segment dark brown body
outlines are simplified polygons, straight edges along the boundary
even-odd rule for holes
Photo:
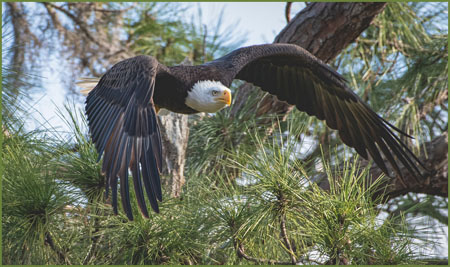
[[[154,104],[159,108],[164,108],[176,113],[189,114],[198,113],[199,111],[192,109],[185,104],[185,99],[195,83],[196,83],[202,80],[197,77],[208,77],[208,80],[215,81],[219,81],[229,88],[229,84],[226,84],[226,81],[221,80],[223,76],[221,76],[219,71],[214,68],[204,66],[203,64],[199,66],[178,66],[168,67],[165,71],[157,74],[156,79],[158,81],[155,86],[153,97]]]

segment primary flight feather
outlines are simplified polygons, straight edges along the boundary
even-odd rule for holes
[[[358,154],[367,159],[369,155],[385,173],[389,174],[388,169],[383,160],[383,155],[398,175],[402,176],[399,163],[415,176],[420,176],[420,161],[394,133],[394,131],[407,135],[380,117],[351,90],[347,87],[345,79],[331,68],[302,48],[292,44],[268,44],[240,48],[216,60],[197,66],[180,66],[166,67],[151,56],[139,56],[121,61],[108,70],[95,85],[92,79],[84,81],[84,85],[90,90],[86,100],[86,111],[91,137],[99,153],[99,157],[103,156],[102,172],[106,175],[106,195],[111,187],[113,209],[117,215],[117,191],[119,178],[122,206],[129,219],[133,219],[129,194],[128,169],[131,172],[138,205],[144,217],[149,217],[144,196],[145,191],[153,210],[159,212],[158,201],[162,201],[160,174],[162,167],[162,150],[160,132],[156,117],[160,107],[174,112],[188,114],[203,112],[216,112],[231,104],[231,92],[228,88],[234,79],[238,79],[250,82],[280,99],[294,105],[300,110],[325,121],[329,127],[338,131],[343,142],[356,150]]]

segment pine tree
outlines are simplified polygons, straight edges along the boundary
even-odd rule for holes
[[[22,73],[34,73],[39,61],[28,61],[29,56],[59,52],[72,60],[75,75],[99,76],[113,62],[140,53],[151,54],[167,65],[178,64],[187,56],[195,65],[210,60],[236,48],[242,39],[232,37],[236,33],[229,29],[220,30],[220,21],[212,30],[196,22],[186,22],[173,15],[185,11],[170,3],[19,3],[7,2],[4,23],[12,30],[10,58],[1,70],[15,70],[2,80],[3,92],[11,92],[8,113],[4,113],[2,155],[4,161],[2,191],[2,264],[341,264],[413,264],[448,262],[437,255],[421,252],[435,241],[426,236],[429,232],[414,228],[430,226],[413,220],[420,216],[436,220],[435,234],[440,234],[447,221],[447,151],[440,148],[447,145],[447,29],[439,26],[446,18],[447,3],[370,3],[309,3],[276,38],[276,42],[294,42],[301,39],[319,41],[321,26],[309,36],[301,32],[292,32],[293,28],[307,27],[308,17],[318,24],[326,18],[338,20],[350,12],[355,19],[341,25],[331,24],[343,33],[320,44],[313,43],[306,48],[338,69],[348,80],[352,88],[379,113],[415,138],[409,144],[435,172],[424,184],[407,183],[406,187],[381,173],[377,167],[362,160],[340,142],[338,136],[321,122],[263,95],[261,91],[236,81],[233,88],[235,96],[233,106],[212,116],[194,116],[176,119],[190,125],[190,133],[185,133],[187,155],[184,173],[186,184],[166,176],[160,214],[152,214],[149,220],[136,215],[135,221],[128,221],[122,212],[114,216],[108,199],[104,197],[105,180],[96,161],[98,156],[88,134],[83,110],[71,103],[58,113],[71,131],[64,134],[53,129],[26,130],[20,116],[9,116],[19,105],[28,108],[27,103],[14,97],[28,88],[18,82],[30,80]],[[46,28],[32,27],[33,9],[43,13],[41,20]],[[54,43],[52,52],[45,49],[46,39]],[[359,25],[358,31],[348,33],[348,27]],[[133,213],[138,214],[137,204],[133,202]]]

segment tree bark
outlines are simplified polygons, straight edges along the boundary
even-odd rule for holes
[[[163,150],[163,161],[164,161],[162,173],[168,178],[163,180],[163,182],[170,190],[172,197],[179,197],[181,193],[181,189],[185,182],[184,170],[187,146],[189,134],[188,119],[188,115],[182,114],[171,113],[163,116],[158,116],[161,130],[161,134]]]

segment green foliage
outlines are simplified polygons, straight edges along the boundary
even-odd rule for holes
[[[241,175],[240,182],[230,184],[229,177],[216,173],[214,179],[206,175],[187,184],[187,190],[192,193],[190,201],[196,201],[202,206],[208,220],[205,224],[211,224],[210,238],[214,243],[210,245],[212,257],[208,263],[221,264],[235,264],[246,258],[246,263],[275,263],[280,264],[291,263],[293,256],[294,262],[311,263],[335,263],[344,262],[354,264],[403,264],[413,262],[412,241],[404,222],[380,221],[376,207],[381,197],[373,199],[374,193],[380,193],[383,177],[379,178],[369,186],[365,182],[370,179],[368,169],[360,170],[356,160],[346,161],[342,170],[333,170],[327,161],[320,162],[326,172],[330,185],[328,192],[312,182],[318,173],[308,164],[300,159],[298,140],[306,124],[291,124],[293,120],[288,120],[289,132],[284,134],[280,132],[269,142],[265,141],[256,133],[252,134],[256,153],[247,154],[242,152],[220,162],[238,170]],[[238,253],[241,248],[245,256]],[[228,257],[233,254],[238,256]]]
[[[53,162],[58,171],[58,175],[62,181],[66,182],[68,187],[73,186],[81,190],[81,197],[87,198],[89,203],[95,203],[99,201],[104,201],[104,197],[105,179],[101,173],[101,165],[97,162],[98,154],[93,143],[89,140],[86,129],[87,123],[86,118],[82,109],[77,109],[74,104],[65,106],[65,111],[58,110],[59,115],[71,131],[67,136],[60,136],[60,140],[70,140],[59,147],[59,158]]]
[[[25,133],[9,131],[8,136],[4,136],[2,154],[4,166],[2,196],[3,214],[2,218],[3,222],[2,237],[4,241],[3,252],[4,257],[2,262],[12,264],[42,264],[52,262],[59,262],[51,251],[49,239],[64,222],[61,217],[64,209],[71,201],[65,189],[57,180],[51,161],[54,156],[54,147],[49,145],[49,136],[40,136],[38,132]]]
[[[2,59],[4,63],[2,66],[2,115],[4,128],[16,128],[23,125],[19,116],[26,114],[25,111],[24,101],[29,99],[26,94],[25,95],[23,90],[31,86],[30,80],[32,75],[25,74],[22,72],[20,67],[12,64],[4,64],[10,59],[9,56],[12,52],[17,44],[12,44],[12,31],[3,28],[2,35]]]
[[[102,239],[99,245],[101,248],[97,256],[92,262],[98,264],[190,264],[197,264],[200,262],[205,245],[205,241],[199,233],[198,226],[200,223],[195,216],[191,216],[191,211],[185,204],[177,199],[166,199],[160,207],[161,214],[152,214],[151,219],[145,219],[140,216],[136,216],[136,220],[131,222],[127,220],[125,215],[104,217],[101,218],[100,229],[97,235],[100,235]],[[134,209],[135,214],[138,214],[138,210]],[[133,207],[137,207],[136,202]]]
[[[266,263],[289,263],[291,254],[298,261],[305,263],[318,262],[348,261],[352,263],[398,264],[411,262],[410,237],[404,231],[404,222],[377,221],[378,211],[371,195],[377,188],[377,182],[368,188],[364,184],[368,177],[368,170],[358,171],[357,165],[346,161],[344,169],[339,172],[333,171],[326,161],[320,162],[328,174],[331,187],[329,191],[320,190],[312,180],[318,172],[300,158],[298,141],[305,129],[305,124],[299,123],[296,117],[290,117],[286,123],[287,131],[276,133],[271,140],[262,139],[256,130],[247,129],[254,149],[240,152],[227,151],[228,157],[220,159],[220,163],[237,170],[239,177],[238,182],[230,182],[227,172],[217,171],[213,175],[197,168],[197,178],[189,181],[180,199],[164,196],[160,214],[152,214],[150,220],[138,216],[131,223],[120,210],[119,216],[112,216],[111,207],[103,204],[105,200],[91,198],[88,189],[99,186],[83,176],[97,179],[99,163],[95,163],[96,153],[80,131],[85,127],[85,119],[76,119],[76,113],[66,106],[65,118],[72,126],[76,150],[65,150],[67,144],[62,144],[58,150],[37,139],[22,138],[24,146],[34,146],[24,149],[10,138],[6,140],[4,152],[8,159],[4,182],[4,251],[10,253],[10,257],[4,258],[4,263],[31,263],[38,264],[47,262],[85,264],[229,264],[249,262]],[[18,168],[17,154],[39,161],[35,164],[29,164],[30,168]],[[133,192],[131,196],[134,214],[139,213]],[[47,233],[51,234],[54,243],[51,247],[46,240]],[[292,247],[287,246],[282,231],[283,227]],[[239,249],[243,250],[248,261],[238,254]],[[81,195],[73,194],[73,188],[79,188]],[[23,241],[12,236],[27,237]],[[48,165],[48,176],[41,173],[46,170]],[[17,182],[26,179],[21,185]]]
[[[436,10],[446,13],[447,7],[445,3],[434,3],[433,8],[420,4],[406,5],[402,3],[390,3],[382,13],[376,18],[371,26],[359,37],[356,43],[352,45],[337,59],[341,72],[348,77],[352,87],[359,92],[363,100],[367,101],[375,111],[382,112],[387,119],[391,119],[395,124],[418,140],[415,144],[418,152],[418,144],[430,139],[446,130],[446,120],[442,118],[447,109],[448,68],[447,61],[448,56],[447,31],[440,28]],[[355,64],[355,58],[359,59],[361,63]]]
[[[407,196],[387,204],[380,203],[384,177],[371,177],[367,168],[359,168],[356,157],[352,157],[342,148],[336,134],[303,113],[295,111],[282,123],[275,116],[258,117],[254,112],[263,93],[254,91],[245,106],[236,113],[230,108],[213,115],[190,117],[191,130],[185,174],[188,180],[179,199],[164,195],[159,214],[151,213],[149,220],[140,217],[133,190],[130,191],[135,221],[128,221],[120,208],[118,217],[113,215],[110,200],[104,198],[104,178],[95,148],[89,139],[83,110],[69,104],[59,113],[70,129],[69,134],[52,130],[26,132],[21,124],[11,128],[12,117],[4,116],[2,154],[4,165],[2,196],[3,208],[2,218],[3,264],[274,264],[340,264],[401,264],[420,263],[418,248],[430,244],[423,231],[414,230],[415,224],[408,221],[413,215],[424,214],[445,223],[448,217],[440,211],[448,206],[447,200],[439,201],[431,197],[417,206],[423,198]],[[443,93],[447,87],[447,36],[432,23],[436,16],[427,12],[418,16],[423,5],[392,3],[348,51],[339,56],[337,62],[354,87],[359,84],[359,94],[377,110],[392,119],[399,117],[398,125],[413,134],[427,140],[442,132],[447,120],[443,113],[447,106]],[[199,64],[235,47],[238,41],[226,42],[227,36],[220,29],[220,21],[212,30],[198,23],[186,23],[176,15],[185,11],[171,3],[144,3],[124,24],[134,52],[156,55],[165,65],[178,64],[187,56]],[[280,126],[267,136],[267,123],[260,127],[262,120]],[[10,106],[13,114],[17,104],[13,101]],[[329,187],[324,187],[322,181],[328,181]]]

